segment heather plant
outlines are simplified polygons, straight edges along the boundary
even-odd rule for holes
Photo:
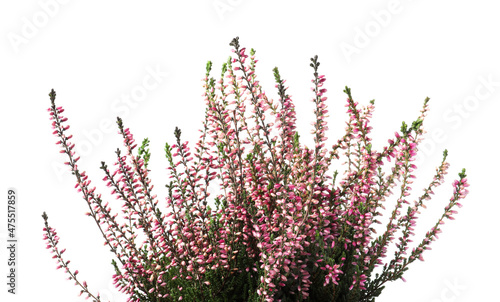
[[[345,88],[348,119],[344,134],[328,151],[325,146],[328,114],[324,84],[326,78],[318,73],[318,57],[311,58],[313,101],[316,120],[313,124],[314,148],[300,144],[293,103],[278,69],[273,69],[278,95],[277,102],[267,97],[255,75],[255,50],[250,50],[250,58],[236,37],[230,44],[235,54],[223,65],[219,80],[210,76],[212,63],[208,61],[204,80],[206,109],[201,136],[193,152],[181,138],[181,129],[174,129],[176,144],[164,146],[171,181],[166,186],[167,196],[163,202],[154,193],[149,174],[149,139],[145,139],[138,148],[133,136],[121,119],[117,118],[118,132],[123,138],[125,151],[117,150],[113,169],[102,161],[103,179],[121,205],[121,217],[110,208],[117,202],[105,202],[84,171],[80,170],[63,108],[55,105],[56,92],[50,91],[51,106],[48,110],[61,152],[68,156],[67,164],[76,179],[76,187],[89,206],[88,216],[93,218],[105,241],[116,257],[111,261],[116,273],[113,277],[116,287],[133,301],[373,301],[382,291],[386,282],[402,279],[410,264],[419,259],[441,232],[440,225],[457,213],[455,209],[468,192],[465,168],[453,183],[453,193],[442,215],[416,247],[410,248],[418,215],[435,188],[442,184],[448,169],[447,150],[430,184],[416,200],[409,200],[416,167],[413,163],[424,131],[423,122],[428,110],[429,98],[425,99],[421,115],[410,125],[404,123],[381,151],[375,151],[371,143],[369,122],[374,108],[374,100],[362,109],[353,99],[350,88]],[[43,212],[45,222],[44,237],[58,264],[81,289],[80,293],[100,302],[101,296],[92,294],[86,282],[81,282],[64,257],[56,231],[48,223],[48,216]],[[385,228],[378,235],[374,226],[381,223],[382,212],[388,204],[386,199],[396,193],[396,201]],[[340,159],[341,153],[346,156],[344,177],[337,182],[338,171],[331,170],[332,162]],[[220,181],[220,192],[210,204],[208,188],[216,180]],[[390,247],[396,249],[392,258],[384,263]],[[390,164],[390,172],[382,168]]]

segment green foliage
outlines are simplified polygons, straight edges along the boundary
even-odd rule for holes
[[[150,159],[151,154],[149,152],[149,144],[150,142],[148,138],[145,138],[142,143],[138,150],[138,156],[144,160],[144,165],[147,170],[148,163]]]

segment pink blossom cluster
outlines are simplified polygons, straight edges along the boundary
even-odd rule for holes
[[[296,126],[295,108],[277,68],[273,70],[280,100],[274,101],[266,95],[255,74],[255,50],[251,50],[249,56],[236,37],[231,43],[235,56],[224,63],[219,81],[210,77],[211,61],[207,65],[207,73],[204,79],[206,113],[201,136],[193,152],[181,138],[181,130],[175,129],[176,144],[166,144],[165,150],[171,182],[167,185],[169,193],[165,203],[160,204],[150,180],[146,157],[135,153],[136,144],[133,136],[118,117],[117,123],[126,151],[116,150],[117,159],[111,171],[103,161],[101,168],[106,175],[103,179],[121,204],[122,222],[91,185],[87,175],[78,168],[78,158],[75,154],[62,108],[55,105],[55,91],[49,93],[52,103],[49,111],[61,151],[70,157],[67,163],[77,180],[76,187],[90,207],[88,214],[95,220],[104,240],[116,257],[114,281],[118,289],[130,296],[129,301],[174,301],[193,296],[179,280],[188,281],[200,298],[192,301],[203,301],[213,287],[212,271],[222,271],[221,283],[235,274],[253,273],[256,278],[255,301],[281,301],[283,296],[294,297],[298,301],[317,299],[315,286],[327,288],[332,301],[369,301],[380,294],[385,282],[400,279],[410,263],[417,259],[423,260],[422,254],[437,237],[445,218],[454,220],[455,208],[467,194],[468,185],[464,169],[453,184],[454,192],[442,216],[417,247],[408,251],[420,209],[443,181],[449,165],[446,161],[447,151],[429,187],[414,202],[410,198],[416,167],[413,163],[424,131],[422,125],[428,109],[428,98],[418,118],[410,127],[404,123],[380,153],[374,150],[371,143],[369,122],[374,108],[374,101],[362,109],[353,99],[350,89],[346,87],[348,120],[344,135],[327,151],[326,142],[328,110],[324,75],[319,75],[317,56],[310,60],[314,73],[312,92],[316,120],[313,124],[314,149],[300,144]],[[49,226],[45,212],[45,238],[61,264],[86,294],[100,301],[88,292],[86,283],[79,283],[62,259],[55,230]],[[386,199],[396,192],[400,193],[383,234],[377,237],[374,227],[387,203]],[[330,177],[332,161],[339,158],[342,151],[346,158],[344,176],[336,186],[337,171]],[[214,181],[219,179],[221,192],[215,198],[217,209],[211,209],[208,188]],[[393,259],[384,264],[388,249],[393,241],[396,249]],[[252,262],[245,266],[238,260],[242,253]],[[383,164],[392,163],[390,175],[383,171]],[[372,273],[377,266],[382,271],[373,278]],[[173,268],[179,273],[172,277]],[[402,235],[395,241],[398,231]]]

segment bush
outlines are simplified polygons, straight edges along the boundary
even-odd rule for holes
[[[453,184],[453,194],[441,217],[417,246],[409,252],[409,242],[420,210],[447,173],[446,151],[433,179],[422,195],[410,204],[409,197],[416,167],[413,163],[421,137],[429,99],[425,99],[421,114],[410,126],[403,122],[401,128],[379,153],[371,145],[369,120],[374,109],[374,100],[362,109],[353,99],[350,89],[346,87],[348,120],[345,134],[328,151],[325,147],[328,114],[324,87],[325,77],[318,74],[319,62],[317,56],[311,59],[315,121],[312,132],[315,146],[311,149],[301,144],[295,124],[295,109],[278,69],[273,69],[279,101],[268,99],[255,75],[255,50],[250,50],[250,59],[236,37],[231,43],[235,56],[224,63],[219,81],[210,76],[212,63],[208,62],[204,80],[206,111],[201,137],[193,153],[181,137],[181,130],[175,128],[176,144],[164,146],[171,179],[165,204],[159,204],[149,177],[149,139],[145,139],[138,149],[132,134],[119,117],[116,123],[124,140],[125,151],[117,150],[117,161],[112,172],[103,161],[104,180],[123,205],[121,221],[91,185],[88,176],[76,166],[79,159],[74,152],[62,108],[55,105],[56,92],[52,90],[49,95],[51,100],[50,115],[58,144],[70,160],[66,163],[76,178],[76,186],[89,206],[88,216],[93,218],[116,258],[112,263],[116,271],[114,282],[119,290],[129,295],[129,301],[349,301],[374,301],[380,294],[386,282],[402,278],[410,263],[422,258],[422,254],[436,237],[445,218],[453,219],[454,209],[468,193],[465,168]],[[99,302],[100,297],[91,293],[86,283],[77,279],[78,272],[70,270],[58,246],[59,238],[43,212],[45,222],[44,237],[58,262],[81,289],[81,293]],[[401,190],[384,232],[376,237],[374,224],[379,224],[380,211],[399,182]],[[347,158],[345,176],[337,183],[337,170],[330,176],[330,166],[341,150]],[[214,210],[208,203],[208,187],[215,178],[221,181],[221,194],[216,195]],[[383,260],[398,231],[402,234],[395,243],[396,252],[393,259],[384,264]],[[392,160],[392,168],[387,176],[381,167]],[[245,115],[247,105],[252,108],[250,116]],[[380,272],[373,275],[375,267],[380,267]],[[269,136],[273,129],[279,135]]]

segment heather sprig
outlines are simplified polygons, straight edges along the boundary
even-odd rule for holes
[[[62,108],[55,105],[55,91],[49,93],[52,104],[49,110],[61,152],[70,157],[67,163],[77,180],[76,186],[90,207],[89,215],[95,220],[103,237],[118,261],[111,260],[115,269],[114,282],[119,290],[129,295],[129,301],[357,301],[374,301],[380,294],[386,282],[401,279],[409,264],[418,259],[423,260],[422,254],[437,237],[446,218],[452,220],[460,200],[466,197],[468,184],[464,169],[453,184],[453,194],[442,216],[417,247],[409,251],[418,215],[435,188],[442,184],[449,166],[445,149],[443,160],[430,184],[419,198],[412,202],[410,198],[416,167],[413,163],[424,131],[423,122],[428,110],[429,98],[425,99],[421,114],[410,126],[403,122],[401,128],[379,153],[372,145],[370,119],[375,108],[373,99],[366,107],[361,107],[354,99],[350,88],[345,88],[348,119],[344,135],[328,150],[326,144],[328,110],[324,75],[320,75],[318,56],[310,58],[313,71],[312,88],[315,119],[313,123],[314,147],[310,149],[299,141],[300,136],[296,129],[296,114],[292,98],[277,67],[273,69],[278,97],[277,102],[267,96],[256,75],[255,49],[250,49],[250,57],[235,37],[230,44],[235,55],[223,63],[219,80],[210,76],[213,62],[207,62],[204,80],[206,111],[200,138],[193,151],[181,138],[181,129],[175,128],[175,145],[165,144],[165,152],[170,180],[166,187],[168,192],[164,203],[159,202],[149,178],[149,139],[144,139],[136,154],[134,137],[121,119],[117,119],[119,133],[123,138],[125,153],[118,149],[113,171],[103,162],[104,181],[122,205],[121,222],[90,185],[89,177],[78,169],[76,156]],[[399,183],[399,193],[383,233],[375,238],[374,224],[378,224],[388,198]],[[332,161],[340,158],[341,149],[346,159],[346,170],[337,185],[338,171],[329,176]],[[45,236],[62,262],[56,246],[55,231],[48,225],[45,212]],[[213,197],[215,209],[209,205],[209,188],[215,180],[220,181],[220,193]],[[393,258],[384,264],[388,249],[394,241],[396,250]],[[392,162],[389,175],[382,167]],[[84,285],[82,291],[93,297]],[[378,266],[381,271],[372,276]],[[398,231],[402,235],[395,241]]]
[[[89,291],[88,286],[86,281],[80,282],[76,276],[77,276],[80,271],[76,270],[72,272],[69,267],[70,260],[64,261],[62,254],[67,250],[65,249],[60,250],[57,246],[60,238],[57,235],[56,230],[48,225],[48,215],[44,212],[42,216],[44,220],[45,226],[43,230],[45,233],[43,237],[47,244],[46,248],[51,250],[54,255],[52,257],[53,259],[57,259],[58,264],[57,269],[64,268],[65,272],[69,275],[68,280],[75,280],[75,285],[81,288],[79,296],[85,293],[87,294],[87,298],[93,298],[95,302],[100,301],[100,295],[95,296]]]

